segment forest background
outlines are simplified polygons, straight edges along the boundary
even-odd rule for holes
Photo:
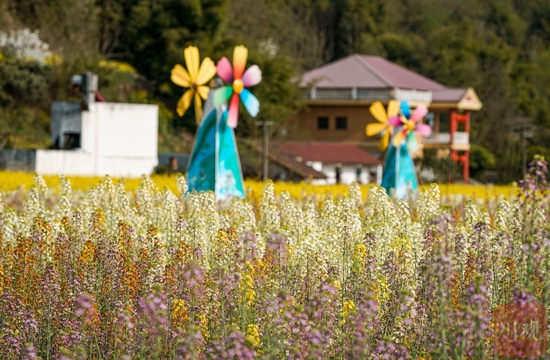
[[[302,107],[300,90],[295,81],[304,71],[354,53],[379,55],[451,87],[474,87],[484,105],[482,109],[472,115],[472,170],[478,173],[491,169],[497,182],[509,182],[521,178],[521,157],[519,139],[511,130],[517,117],[530,117],[538,128],[527,144],[528,159],[535,154],[550,156],[550,2],[546,0],[165,0],[0,0],[0,148],[40,148],[49,146],[49,108],[51,101],[75,99],[70,84],[71,75],[92,71],[100,75],[100,92],[107,101],[142,102],[158,104],[160,108],[159,131],[159,152],[189,152],[196,127],[192,108],[182,119],[175,114],[175,105],[183,90],[170,82],[170,70],[176,64],[184,64],[182,49],[189,45],[198,45],[202,57],[209,56],[214,60],[230,55],[235,44],[243,44],[250,49],[249,63],[257,63],[262,70],[264,79],[254,90],[262,105],[258,119],[277,121],[272,137],[277,137],[291,115]],[[260,136],[259,130],[247,113],[241,110],[238,131],[241,138],[254,138]]]

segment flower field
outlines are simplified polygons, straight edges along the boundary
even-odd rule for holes
[[[440,184],[441,195],[444,199],[454,203],[469,199],[488,200],[492,198],[509,197],[517,194],[517,186],[468,185],[454,184]],[[308,197],[314,198],[316,201],[323,200],[330,194],[335,197],[348,194],[348,185],[333,185],[319,186],[303,183],[274,182],[274,194],[279,195],[285,190],[292,198],[297,199]],[[0,171],[0,190],[6,191],[27,190],[33,185],[34,179],[33,174],[25,172]],[[82,190],[86,191],[95,186],[101,181],[102,177],[76,176],[67,176],[73,190]],[[154,175],[150,178],[159,189],[167,188],[174,193],[178,192],[177,184],[174,176]],[[260,198],[265,185],[262,181],[245,180],[245,185],[249,198]],[[114,183],[121,182],[125,190],[134,192],[140,184],[140,179],[113,179]],[[44,182],[56,193],[60,185],[60,176],[43,176]],[[361,185],[360,189],[364,197],[368,193],[369,185]]]
[[[500,324],[496,322],[492,311],[505,304],[549,306],[550,286],[549,196],[546,190],[547,163],[541,159],[533,163],[528,177],[516,188],[503,189],[500,193],[493,188],[462,196],[451,193],[450,188],[428,185],[414,201],[392,201],[381,188],[355,185],[319,191],[296,185],[247,183],[250,197],[217,204],[212,193],[187,193],[184,177],[161,179],[143,177],[133,185],[106,178],[81,186],[66,178],[43,178],[37,175],[29,182],[19,173],[18,184],[27,184],[21,189],[7,186],[7,172],[0,176],[0,359],[274,359],[497,359],[494,343],[504,335]],[[518,327],[529,333],[543,351],[547,324],[531,322]],[[513,349],[518,357],[530,350],[516,342]]]

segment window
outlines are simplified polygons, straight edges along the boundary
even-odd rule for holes
[[[426,116],[425,115],[424,123],[430,126],[432,130],[432,132],[429,138],[432,139],[434,138],[434,135],[436,131],[435,122],[435,116],[434,112],[428,112]]]
[[[363,171],[362,166],[359,165],[356,169],[356,181],[360,184],[361,184],[361,180],[362,174]]]
[[[335,180],[336,184],[340,184],[341,180],[341,168],[342,167],[338,166],[335,169]]]
[[[81,147],[80,140],[81,138],[79,133],[64,133],[64,144],[63,149],[68,150],[70,150]]]
[[[347,128],[347,118],[345,117],[337,117],[336,120],[336,129],[341,130],[346,130]]]
[[[328,130],[329,128],[329,118],[327,117],[318,117],[317,122],[317,128],[320,130]]]
[[[449,115],[448,111],[443,111],[439,113],[439,132],[442,133],[447,133],[450,131],[449,126]]]

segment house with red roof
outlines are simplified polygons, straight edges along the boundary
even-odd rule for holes
[[[386,105],[390,99],[408,100],[413,108],[421,104],[426,105],[430,111],[423,121],[431,126],[433,131],[429,138],[423,139],[418,135],[419,144],[426,148],[432,147],[449,149],[451,159],[462,164],[464,181],[468,182],[469,150],[470,112],[480,110],[482,104],[473,88],[451,88],[400,66],[381,57],[354,54],[312,70],[302,76],[300,85],[306,92],[306,108],[297,114],[288,129],[288,138],[293,140],[294,145],[288,145],[286,150],[301,158],[303,147],[297,145],[296,141],[308,141],[309,154],[315,153],[315,143],[322,143],[319,149],[329,148],[328,143],[348,144],[367,153],[379,153],[378,146],[379,138],[367,136],[365,132],[366,125],[376,121],[369,112],[370,105],[376,101],[380,101]],[[311,164],[321,162],[323,166],[316,165],[316,170],[325,174],[330,179],[331,173],[337,171],[335,164],[345,164],[350,158],[345,151],[339,151],[331,148],[330,152],[340,155],[328,159],[318,160],[305,156]],[[355,166],[367,166],[363,163],[356,162]],[[422,150],[413,156],[422,156]]]
[[[270,141],[268,154],[269,160],[268,178],[275,180],[296,182],[305,181],[318,185],[333,184],[337,183],[350,184],[354,181],[364,184],[369,183],[376,183],[380,184],[382,175],[382,161],[368,152],[353,144],[337,142],[283,141]],[[257,141],[250,141],[246,144],[259,153],[262,153],[262,144]]]
[[[288,154],[298,161],[325,175],[324,179],[319,178],[310,180],[314,184],[333,184],[337,183],[350,184],[354,181],[362,184],[371,183],[381,183],[382,173],[382,161],[354,144],[339,142],[310,142],[306,141],[300,142],[279,142],[275,141],[270,143],[270,148],[275,149],[276,152]]]

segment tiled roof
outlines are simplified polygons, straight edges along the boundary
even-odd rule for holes
[[[432,102],[449,102],[456,103],[462,100],[464,95],[468,89],[466,88],[447,88],[443,89],[439,89],[432,92]]]
[[[322,173],[317,171],[311,167],[302,162],[296,160],[294,156],[284,151],[280,148],[276,146],[273,146],[273,142],[270,142],[269,146],[268,157],[272,162],[276,163],[284,168],[293,172],[301,177],[305,179],[309,178],[316,179],[325,179],[328,177]],[[250,141],[252,142],[247,142],[252,148],[261,153],[262,149],[262,143]]]
[[[445,86],[424,76],[411,71],[381,57],[354,54],[317,68],[305,73],[302,77],[301,86],[305,87],[313,84],[316,88],[354,88],[387,89],[395,88],[423,90],[430,90],[445,89]]]
[[[326,163],[358,164],[367,165],[377,165],[383,163],[364,150],[353,144],[349,144],[336,142],[271,142],[271,148],[278,148],[296,158],[301,158],[302,162],[315,161]]]

